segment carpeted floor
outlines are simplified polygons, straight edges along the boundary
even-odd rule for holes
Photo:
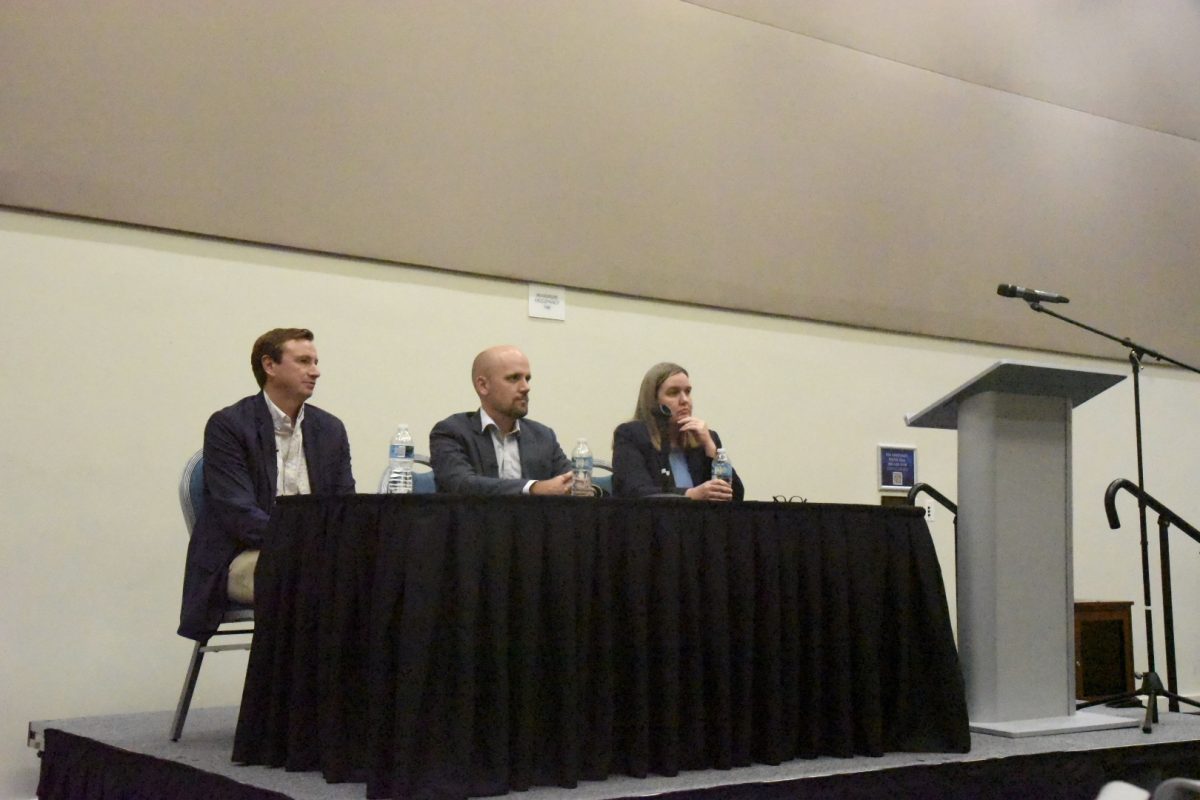
[[[777,766],[753,766],[730,771],[708,770],[683,773],[676,777],[639,779],[617,776],[569,790],[555,787],[537,788],[512,795],[528,800],[569,796],[574,800],[606,800],[619,797],[635,797],[743,784],[767,784],[815,777],[896,769],[906,767],[992,760],[1040,754],[1145,747],[1150,745],[1200,742],[1200,716],[1164,713],[1151,734],[1143,734],[1139,727],[1093,732],[1030,737],[1017,739],[974,734],[970,754],[893,754],[878,758],[796,760]],[[167,740],[171,714],[164,712],[34,722],[30,726],[36,733],[51,727],[134,752],[182,763],[247,784],[276,791],[299,800],[360,800],[365,796],[363,784],[328,784],[316,773],[289,773],[279,769],[239,766],[230,762],[237,709],[229,707],[192,710],[181,741],[174,743]],[[1141,709],[1102,709],[1105,714],[1141,718]]]

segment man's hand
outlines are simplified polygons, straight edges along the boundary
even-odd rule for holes
[[[573,482],[573,473],[569,471],[558,476],[548,479],[535,481],[530,488],[530,495],[564,495],[570,492]]]
[[[729,501],[733,500],[733,490],[731,485],[721,480],[711,480],[686,490],[685,496],[693,500]]]

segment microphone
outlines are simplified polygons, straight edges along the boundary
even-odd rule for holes
[[[665,447],[669,441],[669,426],[672,415],[671,409],[666,404],[660,404],[657,408],[653,410],[653,414],[662,442]]]
[[[1059,294],[1021,287],[1008,284],[1000,284],[997,289],[997,294],[1006,297],[1023,299],[1028,302],[1069,303],[1069,298]]]

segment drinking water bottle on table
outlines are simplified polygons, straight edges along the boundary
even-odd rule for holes
[[[718,448],[712,463],[712,478],[715,480],[721,480],[728,484],[732,485],[733,471],[732,465],[724,448]]]
[[[571,493],[576,496],[593,496],[592,484],[593,457],[585,438],[579,438],[572,454],[573,478]]]
[[[389,452],[389,467],[386,478],[384,492],[390,494],[409,494],[413,492],[414,447],[412,438],[407,424],[400,424],[391,442]]]

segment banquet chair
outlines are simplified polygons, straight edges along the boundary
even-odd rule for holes
[[[429,468],[424,470],[414,469],[413,480],[413,494],[431,494],[436,492],[436,487],[434,473],[431,468],[431,461],[428,455],[417,453],[413,456],[415,464]],[[386,466],[382,474],[377,492],[383,494],[385,492],[390,466]]]
[[[1150,792],[1139,787],[1122,780],[1113,780],[1106,783],[1093,800],[1150,800],[1151,796]]]
[[[613,483],[612,466],[610,462],[602,459],[595,458],[593,461],[593,467],[592,486],[599,489],[598,495],[602,497],[612,496],[613,492]],[[605,470],[607,474],[599,475],[597,470]]]
[[[235,650],[250,650],[253,631],[254,612],[252,607],[231,603],[213,636],[242,636],[246,639],[232,644],[209,645],[208,640],[195,642],[170,730],[170,741],[179,741],[189,708],[205,653]],[[196,452],[185,465],[179,485],[179,498],[187,531],[190,538],[204,503],[203,450]],[[223,626],[250,623],[250,628],[227,628]]]
[[[1152,796],[1153,800],[1191,800],[1195,798],[1200,798],[1200,781],[1183,778],[1171,778],[1160,783],[1155,789]]]

